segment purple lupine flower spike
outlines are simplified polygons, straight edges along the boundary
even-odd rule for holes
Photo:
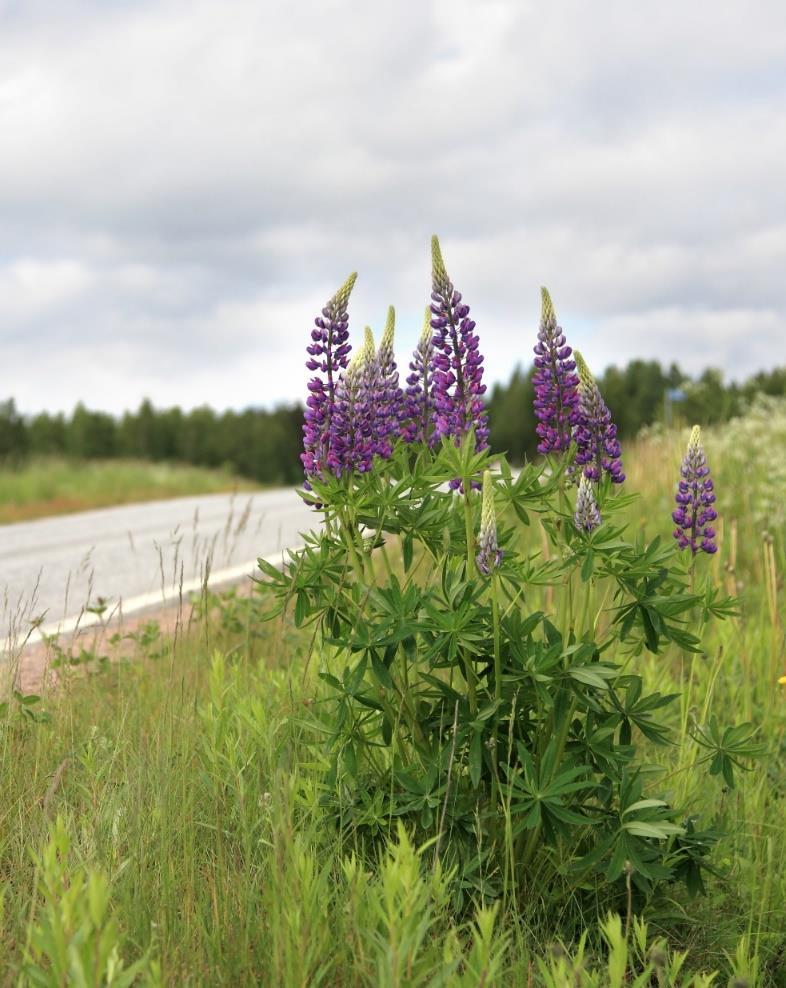
[[[502,557],[502,552],[499,548],[498,543],[496,516],[494,502],[494,487],[490,471],[486,470],[483,477],[482,499],[481,506],[481,521],[478,544],[479,550],[476,556],[476,563],[479,571],[488,577],[492,570],[500,565]]]
[[[366,326],[364,330],[364,343],[360,352],[358,364],[359,382],[358,390],[359,420],[359,433],[357,441],[360,445],[359,456],[361,461],[370,465],[372,456],[381,452],[380,435],[380,419],[378,399],[380,388],[380,372],[375,343],[371,328]]]
[[[426,307],[423,330],[409,366],[411,372],[407,378],[406,403],[406,421],[402,431],[407,442],[423,444],[433,448],[438,439],[435,427],[435,405],[432,392],[434,368],[434,357],[433,334],[431,324],[431,309]]]
[[[306,477],[318,477],[327,472],[335,472],[339,465],[330,443],[332,417],[335,407],[337,388],[340,372],[348,367],[350,350],[347,305],[357,274],[353,273],[322,310],[322,314],[315,319],[315,327],[311,332],[311,344],[306,348],[309,356],[306,366],[314,375],[308,385],[309,394],[304,415],[302,461]]]
[[[395,325],[395,307],[389,306],[386,323],[376,355],[378,370],[378,434],[379,454],[384,457],[390,457],[395,440],[399,437],[406,414],[403,393],[399,385],[399,377],[393,349]]]
[[[469,306],[463,302],[461,294],[455,290],[447,274],[437,236],[432,236],[432,286],[431,303],[434,355],[433,391],[436,413],[436,438],[452,438],[457,445],[474,428],[476,448],[480,452],[488,447],[489,428],[482,396],[487,388],[482,382],[484,357],[479,352],[479,337],[474,333],[475,322],[469,318]]]
[[[577,444],[575,464],[582,467],[584,476],[596,483],[600,482],[603,471],[609,473],[612,483],[620,484],[626,479],[622,469],[620,444],[617,439],[617,429],[612,421],[610,412],[586,363],[578,351],[573,351],[579,378],[578,420],[573,433]]]
[[[592,484],[588,477],[582,474],[579,484],[574,517],[574,522],[577,529],[589,533],[600,526],[602,520],[597,504]]]
[[[579,379],[575,372],[575,361],[571,359],[572,351],[557,321],[552,302],[547,289],[542,287],[542,315],[535,352],[533,384],[535,393],[534,409],[538,422],[536,431],[540,439],[537,449],[540,453],[559,452],[569,449],[573,427],[577,423],[579,398],[578,391]]]
[[[693,426],[687,450],[680,469],[681,476],[675,498],[677,505],[672,517],[677,526],[673,533],[681,548],[689,548],[694,556],[700,551],[712,554],[716,552],[715,531],[711,524],[718,516],[713,506],[716,499],[713,483],[702,444],[700,426]]]
[[[353,472],[364,473],[370,469],[375,452],[373,429],[373,406],[367,391],[366,367],[369,347],[365,346],[354,356],[346,369],[340,376],[336,389],[336,400],[330,427],[330,444],[335,463],[333,471],[337,476]]]

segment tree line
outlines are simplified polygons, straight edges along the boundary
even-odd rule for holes
[[[0,461],[18,463],[29,457],[56,456],[84,459],[139,458],[144,460],[183,462],[205,467],[224,468],[262,483],[293,484],[301,481],[302,405],[292,404],[269,410],[255,408],[218,412],[204,405],[186,412],[177,407],[158,410],[146,399],[137,410],[117,417],[78,404],[71,414],[42,412],[32,416],[20,415],[12,398],[0,403]],[[711,369],[691,380],[674,364],[665,369],[656,361],[634,360],[622,369],[613,366],[597,379],[622,439],[634,437],[643,426],[668,419],[705,425],[721,422],[741,413],[756,393],[786,396],[786,367],[757,374],[741,384],[724,384],[721,372]],[[496,384],[487,396],[493,449],[507,452],[514,463],[535,455],[536,441],[531,371],[517,367],[507,384]]]
[[[143,401],[138,410],[116,417],[104,412],[90,410],[80,403],[71,414],[42,412],[30,417],[19,415],[13,399],[0,403],[0,459],[19,462],[28,457],[55,456],[83,459],[133,458],[154,461],[182,462],[210,468],[227,468],[237,474],[267,483],[280,484],[296,483],[303,478],[299,456],[301,441],[302,407],[296,404],[268,410],[250,408],[243,411],[217,412],[205,405],[186,412],[179,408],[155,409],[149,400]]]
[[[786,396],[786,366],[755,374],[742,384],[724,382],[720,371],[709,368],[696,378],[689,378],[675,363],[666,369],[656,361],[633,360],[624,368],[612,366],[596,379],[622,440],[636,436],[642,428],[658,422],[709,425],[725,421],[742,413],[756,394],[762,393],[775,396]],[[492,448],[506,451],[513,462],[520,462],[535,455],[537,443],[533,405],[532,369],[527,370],[517,367],[506,385],[498,384],[491,389],[488,400]]]

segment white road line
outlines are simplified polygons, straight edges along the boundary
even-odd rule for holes
[[[206,584],[204,578],[194,578],[172,587],[137,595],[126,600],[119,599],[115,604],[101,615],[83,610],[77,615],[33,629],[25,640],[25,646],[43,641],[45,637],[62,634],[66,634],[106,622],[119,614],[126,615],[157,606],[163,606],[172,601],[201,590],[206,586],[210,588],[239,581],[244,577],[249,577],[259,568],[255,559],[243,564],[210,573]],[[261,558],[273,565],[281,565],[287,549]],[[9,651],[13,643],[7,642],[3,651]]]

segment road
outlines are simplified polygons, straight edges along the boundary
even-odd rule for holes
[[[121,506],[0,527],[0,641],[19,641],[28,635],[31,620],[43,616],[42,632],[67,631],[96,619],[85,609],[103,598],[111,612],[121,606],[124,614],[170,599],[201,585],[209,568],[212,584],[241,578],[255,570],[257,557],[279,557],[283,549],[302,544],[300,533],[314,526],[315,514],[304,505],[294,489],[280,489],[249,494],[200,496]]]

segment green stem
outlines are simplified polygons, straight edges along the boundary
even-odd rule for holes
[[[539,822],[531,831],[524,848],[521,860],[522,866],[526,867],[530,862],[534,854],[540,835],[541,829],[541,825]]]
[[[681,681],[684,681],[684,667],[687,660],[690,664],[690,671],[687,689],[682,691],[681,708],[681,745],[678,763],[680,769],[685,768],[689,760],[689,754],[687,749],[688,727],[691,705],[693,697],[697,655],[683,650],[681,657]],[[715,681],[713,676],[706,693],[702,716],[702,721],[706,718]],[[705,617],[702,611],[697,630],[697,637],[701,643],[705,625]],[[694,594],[695,577],[694,560],[690,568],[690,592]],[[690,780],[684,777],[681,788],[682,800],[685,798]],[[722,657],[722,648],[715,666],[718,670]]]
[[[495,698],[497,705],[494,717],[494,731],[493,738],[495,745],[499,744],[499,721],[502,696],[502,665],[500,636],[500,614],[496,570],[492,570],[490,578],[490,587],[492,610],[493,642],[494,652]],[[495,747],[492,751],[492,762],[494,770],[492,793],[492,805],[496,810],[499,790],[499,778],[497,770],[498,756],[498,749]]]
[[[560,511],[563,516],[558,519],[558,525],[567,524],[571,514],[566,488],[567,480],[567,475],[563,466],[559,480],[558,499]],[[571,571],[567,577],[567,590],[568,604],[564,618],[564,630],[563,637],[566,641],[574,628],[573,599],[573,574]]]
[[[465,673],[470,710],[473,715],[476,714],[478,709],[476,687],[477,677],[474,668],[473,662],[468,649],[464,648],[462,654]]]
[[[589,605],[591,596],[594,597],[593,588],[588,580],[584,590],[584,601],[581,618],[580,622],[576,630],[576,636],[577,640],[581,640],[588,629],[587,627],[589,612]]]
[[[341,529],[344,541],[347,548],[351,564],[356,577],[359,583],[363,584],[366,580],[365,569],[362,558],[359,553],[355,544],[353,534],[347,521],[342,511],[341,516]]]
[[[567,587],[567,605],[563,633],[563,641],[567,644],[569,641],[571,632],[574,628],[573,621],[573,573],[569,572],[567,576],[566,589]]]
[[[464,505],[465,527],[467,558],[467,578],[470,579],[474,577],[475,573],[474,530],[471,504],[470,500],[471,486],[470,481],[464,480]]]
[[[500,637],[500,617],[498,597],[497,579],[496,572],[492,571],[490,588],[491,593],[493,637],[494,657],[495,683],[495,700],[500,701],[502,697],[502,667]]]
[[[557,753],[554,762],[554,769],[552,775],[552,779],[557,772],[566,746],[569,729],[576,710],[576,698],[574,697],[571,702],[567,715],[560,726],[557,742]]]
[[[387,576],[392,581],[393,576],[393,572],[391,564],[388,555],[387,551],[387,547],[384,542],[381,547],[381,554]]]
[[[472,488],[469,478],[464,478],[464,508],[467,563],[467,580],[475,577],[474,539],[474,527],[470,497]],[[470,709],[473,716],[477,711],[476,676],[472,657],[467,649],[462,650]]]

